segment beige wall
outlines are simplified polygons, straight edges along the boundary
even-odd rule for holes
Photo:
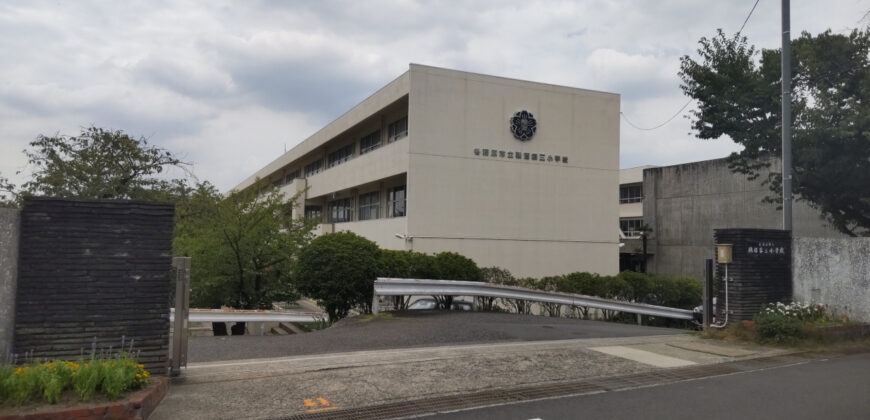
[[[492,77],[412,65],[410,72],[409,119],[410,136],[408,230],[413,237],[413,250],[428,252],[453,250],[474,258],[480,266],[499,265],[520,276],[539,276],[577,271],[592,271],[610,275],[618,271],[618,95]],[[567,156],[568,163],[543,162],[475,156],[474,148],[481,148]],[[521,142],[510,134],[508,120],[516,112],[524,109],[534,114],[539,129],[531,141]]]
[[[357,154],[353,159],[331,168],[325,170],[309,178],[309,186],[308,197],[316,197],[355,187],[361,184],[386,178],[407,172],[408,164],[408,138],[384,145],[377,149],[361,156]]]
[[[379,247],[386,249],[401,250],[406,250],[406,240],[394,236],[397,234],[404,234],[407,226],[407,218],[403,217],[392,218],[358,221],[334,224],[334,231],[339,232],[346,231],[355,233],[377,243]]]

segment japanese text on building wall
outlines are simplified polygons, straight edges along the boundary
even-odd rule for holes
[[[520,160],[557,163],[568,163],[568,157],[560,155],[553,155],[537,153],[522,152],[483,148],[474,148],[474,155],[476,156]]]
[[[771,241],[760,241],[747,247],[747,255],[786,255],[786,250],[785,246],[776,243]]]

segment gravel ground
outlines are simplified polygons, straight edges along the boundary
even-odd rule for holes
[[[197,362],[261,358],[383,349],[496,342],[552,340],[586,338],[599,338],[680,334],[686,331],[681,330],[582,320],[501,313],[446,311],[406,311],[389,313],[391,316],[366,320],[360,317],[346,319],[327,329],[304,334],[281,336],[250,336],[196,337],[190,339],[188,361]]]

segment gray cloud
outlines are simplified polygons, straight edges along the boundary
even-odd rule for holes
[[[676,73],[680,55],[694,54],[700,36],[712,36],[718,27],[730,32],[738,30],[752,2],[700,2],[693,0],[633,1],[625,0],[563,1],[482,1],[470,3],[400,0],[288,2],[282,1],[192,3],[181,0],[112,3],[13,0],[0,3],[0,173],[9,176],[24,165],[19,151],[39,133],[76,133],[81,126],[95,124],[153,138],[153,142],[188,156],[201,178],[214,180],[223,190],[232,186],[315,131],[400,74],[410,62],[621,93],[623,110],[637,125],[654,126],[672,115],[684,103]],[[727,141],[702,142],[692,137],[687,120],[680,117],[657,131],[640,131],[623,124],[621,132],[622,165],[662,164],[723,156],[737,148]],[[839,30],[856,26],[868,6],[843,0],[835,2],[805,2],[792,4],[792,29],[818,32],[829,27]],[[779,3],[760,3],[745,30],[751,42],[766,48],[779,46]]]

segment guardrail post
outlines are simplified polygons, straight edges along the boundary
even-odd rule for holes
[[[186,366],[188,335],[189,299],[190,283],[190,275],[191,257],[173,257],[172,264],[176,281],[174,325],[172,344],[172,354],[170,368],[170,372],[172,376],[179,376],[181,366]]]

